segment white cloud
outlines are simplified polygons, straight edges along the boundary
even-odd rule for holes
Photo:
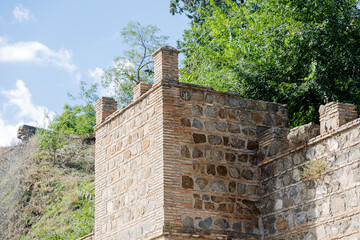
[[[96,67],[96,68],[92,70],[90,68],[88,72],[89,76],[93,78],[96,82],[101,83],[102,76],[104,75],[104,70],[98,67]]]
[[[25,84],[22,80],[16,80],[16,88],[11,90],[1,90],[0,94],[5,97],[7,101],[3,105],[3,112],[0,112],[0,146],[3,146],[11,144],[17,136],[17,130],[20,125],[25,123],[33,126],[46,127],[48,124],[48,119],[45,119],[45,113],[48,113],[51,119],[55,114],[54,112],[49,112],[47,108],[43,106],[39,106],[35,105],[32,101],[32,96],[29,90]],[[15,116],[16,122],[9,123],[2,116],[6,115],[9,107],[17,111],[17,115]]]
[[[34,19],[34,16],[31,14],[29,9],[25,8],[22,4],[17,4],[13,10],[13,16],[15,19],[17,21],[21,23],[26,21]]]
[[[88,70],[88,74],[92,79],[93,77],[93,82],[98,84],[99,88],[99,93],[98,91],[99,97],[105,96],[107,96],[109,97],[114,95],[114,92],[115,86],[112,82],[109,87],[103,87],[101,83],[102,77],[104,74],[104,70],[98,67],[94,68],[96,69],[90,69]]]
[[[24,62],[44,64],[48,64],[56,66],[64,69],[72,73],[77,68],[72,62],[72,53],[68,50],[61,48],[60,50],[56,51],[50,49],[45,45],[36,41],[22,42],[9,43],[5,37],[0,37],[0,62],[7,63]]]

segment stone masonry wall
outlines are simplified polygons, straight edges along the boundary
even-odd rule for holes
[[[308,144],[289,150],[280,156],[268,159],[260,165],[262,182],[261,183],[261,201],[260,205],[265,239],[305,239],[309,240],[320,239],[336,239],[351,240],[360,239],[360,228],[359,224],[360,212],[360,207],[359,203],[360,195],[360,118],[341,127],[334,132],[319,136],[310,140]],[[311,161],[322,161],[326,164],[325,171],[319,178],[314,179],[304,178],[301,174],[304,168]]]
[[[163,223],[163,176],[162,111],[161,89],[155,88],[152,93],[141,97],[135,102],[123,109],[118,110],[108,117],[104,122],[100,123],[95,127],[96,133],[95,189],[95,240],[107,239],[149,239],[161,235]]]
[[[272,126],[287,127],[287,110],[283,105],[240,98],[238,95],[214,91],[208,88],[171,81],[163,82],[164,128],[164,135],[165,225],[164,232],[168,239],[192,239],[191,237],[222,239],[258,239],[260,234],[259,227],[259,210],[256,206],[259,196],[259,177],[257,169],[256,154],[258,149],[257,132]]]

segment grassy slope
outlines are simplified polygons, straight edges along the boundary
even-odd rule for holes
[[[55,162],[48,156],[46,152],[35,152],[36,145],[36,140],[33,140],[26,144],[19,144],[24,146],[31,144],[25,148],[33,149],[31,151],[23,152],[17,164],[21,170],[17,171],[19,180],[17,181],[18,190],[14,191],[10,189],[0,181],[0,190],[2,185],[4,192],[0,192],[0,213],[1,211],[1,203],[9,203],[10,199],[13,199],[12,206],[13,211],[8,211],[10,221],[0,221],[0,229],[6,225],[8,230],[6,233],[0,233],[0,239],[76,239],[87,234],[92,232],[94,220],[94,145],[83,144],[81,139],[69,139],[68,143],[59,151]],[[10,148],[0,151],[1,158],[12,158],[9,154]],[[19,146],[14,146],[11,151],[19,152]],[[5,179],[11,179],[12,175],[7,174]]]

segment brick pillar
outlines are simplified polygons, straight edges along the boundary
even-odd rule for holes
[[[357,113],[355,109],[356,107],[355,105],[347,103],[332,102],[325,105],[321,105],[319,109],[320,117],[320,134],[324,134],[328,132],[332,131],[345,124],[357,118]]]
[[[105,120],[106,118],[107,117],[117,110],[117,103],[113,98],[107,97],[102,97],[98,99],[96,103],[96,124],[99,124]]]
[[[179,51],[177,49],[170,46],[163,46],[153,53],[152,55],[154,59],[154,71],[155,83],[157,83],[163,80],[169,80],[178,81],[178,55]]]
[[[152,84],[148,84],[143,82],[140,82],[140,83],[136,85],[133,91],[134,95],[133,100],[134,101],[140,97],[142,95],[148,91],[152,86]]]

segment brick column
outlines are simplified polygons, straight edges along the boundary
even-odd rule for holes
[[[113,98],[107,97],[102,97],[98,99],[96,103],[96,124],[99,124],[105,120],[106,118],[107,117],[117,110],[117,103]]]
[[[154,71],[155,83],[159,82],[163,80],[169,80],[178,81],[178,55],[179,51],[177,49],[170,46],[163,46],[153,53],[152,55],[154,59]]]
[[[325,105],[321,105],[319,109],[320,117],[320,133],[323,134],[332,131],[345,124],[357,118],[357,113],[355,109],[356,107],[355,105],[347,103],[332,102]]]
[[[152,84],[148,84],[143,82],[140,82],[140,83],[136,85],[133,91],[134,94],[133,101],[137,100],[140,96],[147,92],[152,86]]]

